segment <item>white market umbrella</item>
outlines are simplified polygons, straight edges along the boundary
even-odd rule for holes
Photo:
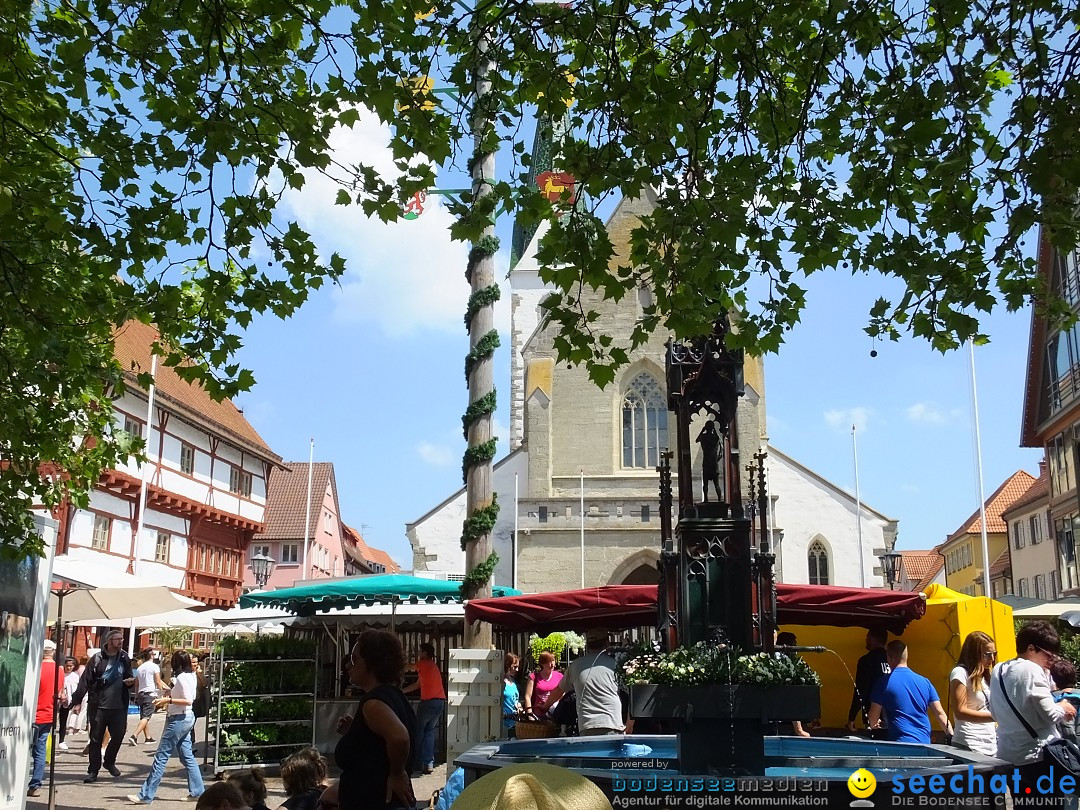
[[[54,585],[49,604],[49,622],[55,622],[58,616],[71,623],[80,622],[102,623],[161,613],[203,604],[196,600],[176,594],[164,585],[152,584],[145,579],[113,570],[93,560],[74,557],[70,555],[59,555],[54,559],[52,577]]]
[[[152,630],[183,627],[198,630],[210,629],[215,627],[212,618],[208,617],[206,612],[197,611],[186,608],[182,608],[171,611],[143,616],[122,617],[122,624],[132,623],[135,627]],[[101,622],[94,619],[70,621],[75,626],[95,626]],[[65,613],[67,608],[65,603]]]

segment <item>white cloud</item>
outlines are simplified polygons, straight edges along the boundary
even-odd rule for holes
[[[912,422],[941,425],[960,416],[962,412],[959,408],[946,411],[932,402],[918,402],[906,408],[906,416]]]
[[[311,171],[302,190],[289,190],[285,195],[284,204],[327,254],[337,251],[346,259],[348,269],[335,296],[334,318],[343,322],[368,321],[377,324],[387,336],[398,337],[426,330],[464,334],[463,316],[470,290],[465,275],[469,246],[451,240],[449,230],[454,219],[439,197],[429,194],[422,215],[416,220],[388,223],[366,218],[359,206],[335,204],[340,184]],[[363,109],[358,123],[351,128],[338,127],[329,138],[333,158],[344,165],[360,163],[374,167],[386,180],[398,176],[389,148],[390,127],[380,124],[374,115]],[[505,287],[503,301],[496,308],[496,327],[506,333],[509,323],[509,294]],[[501,280],[505,275],[507,256],[498,255],[496,277]]]
[[[829,426],[850,431],[853,424],[860,433],[867,431],[871,410],[865,407],[858,406],[853,408],[829,410],[823,414],[825,421]]]
[[[421,459],[429,465],[443,467],[452,465],[458,457],[453,449],[448,445],[439,445],[428,442],[422,442],[417,445],[416,450]]]

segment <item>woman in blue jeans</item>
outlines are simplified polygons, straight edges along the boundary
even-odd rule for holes
[[[203,793],[204,787],[200,771],[192,751],[191,734],[195,721],[192,705],[197,695],[198,684],[189,653],[177,650],[172,657],[173,684],[170,695],[155,700],[156,707],[167,707],[167,716],[164,730],[161,735],[151,772],[143,784],[138,794],[128,795],[128,800],[134,804],[148,804],[153,801],[169,760],[175,751],[187,772],[189,796],[196,799]]]

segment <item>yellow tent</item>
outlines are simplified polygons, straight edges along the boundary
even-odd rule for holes
[[[982,630],[995,639],[999,660],[1004,661],[1016,656],[1012,609],[1003,603],[984,597],[970,597],[939,585],[931,585],[925,593],[927,609],[924,616],[908,625],[901,637],[909,645],[909,667],[931,680],[941,699],[942,706],[949,710],[948,677],[957,660],[964,639],[972,630]],[[799,645],[826,647],[830,651],[822,654],[806,653],[804,657],[820,676],[822,683],[821,694],[822,724],[826,727],[842,727],[846,724],[853,693],[854,675],[858,660],[865,652],[866,628],[804,625],[785,625],[780,629],[796,633]]]

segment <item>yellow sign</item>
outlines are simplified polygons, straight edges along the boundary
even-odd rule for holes
[[[864,799],[872,795],[876,789],[876,779],[872,773],[866,769],[859,769],[851,774],[848,780],[848,788],[852,795],[860,799]]]
[[[407,87],[410,91],[412,96],[420,102],[415,107],[420,110],[429,111],[435,109],[435,102],[428,97],[434,87],[434,80],[427,76],[417,76],[398,82],[398,86]],[[413,105],[399,103],[396,107],[398,113],[413,109]]]

